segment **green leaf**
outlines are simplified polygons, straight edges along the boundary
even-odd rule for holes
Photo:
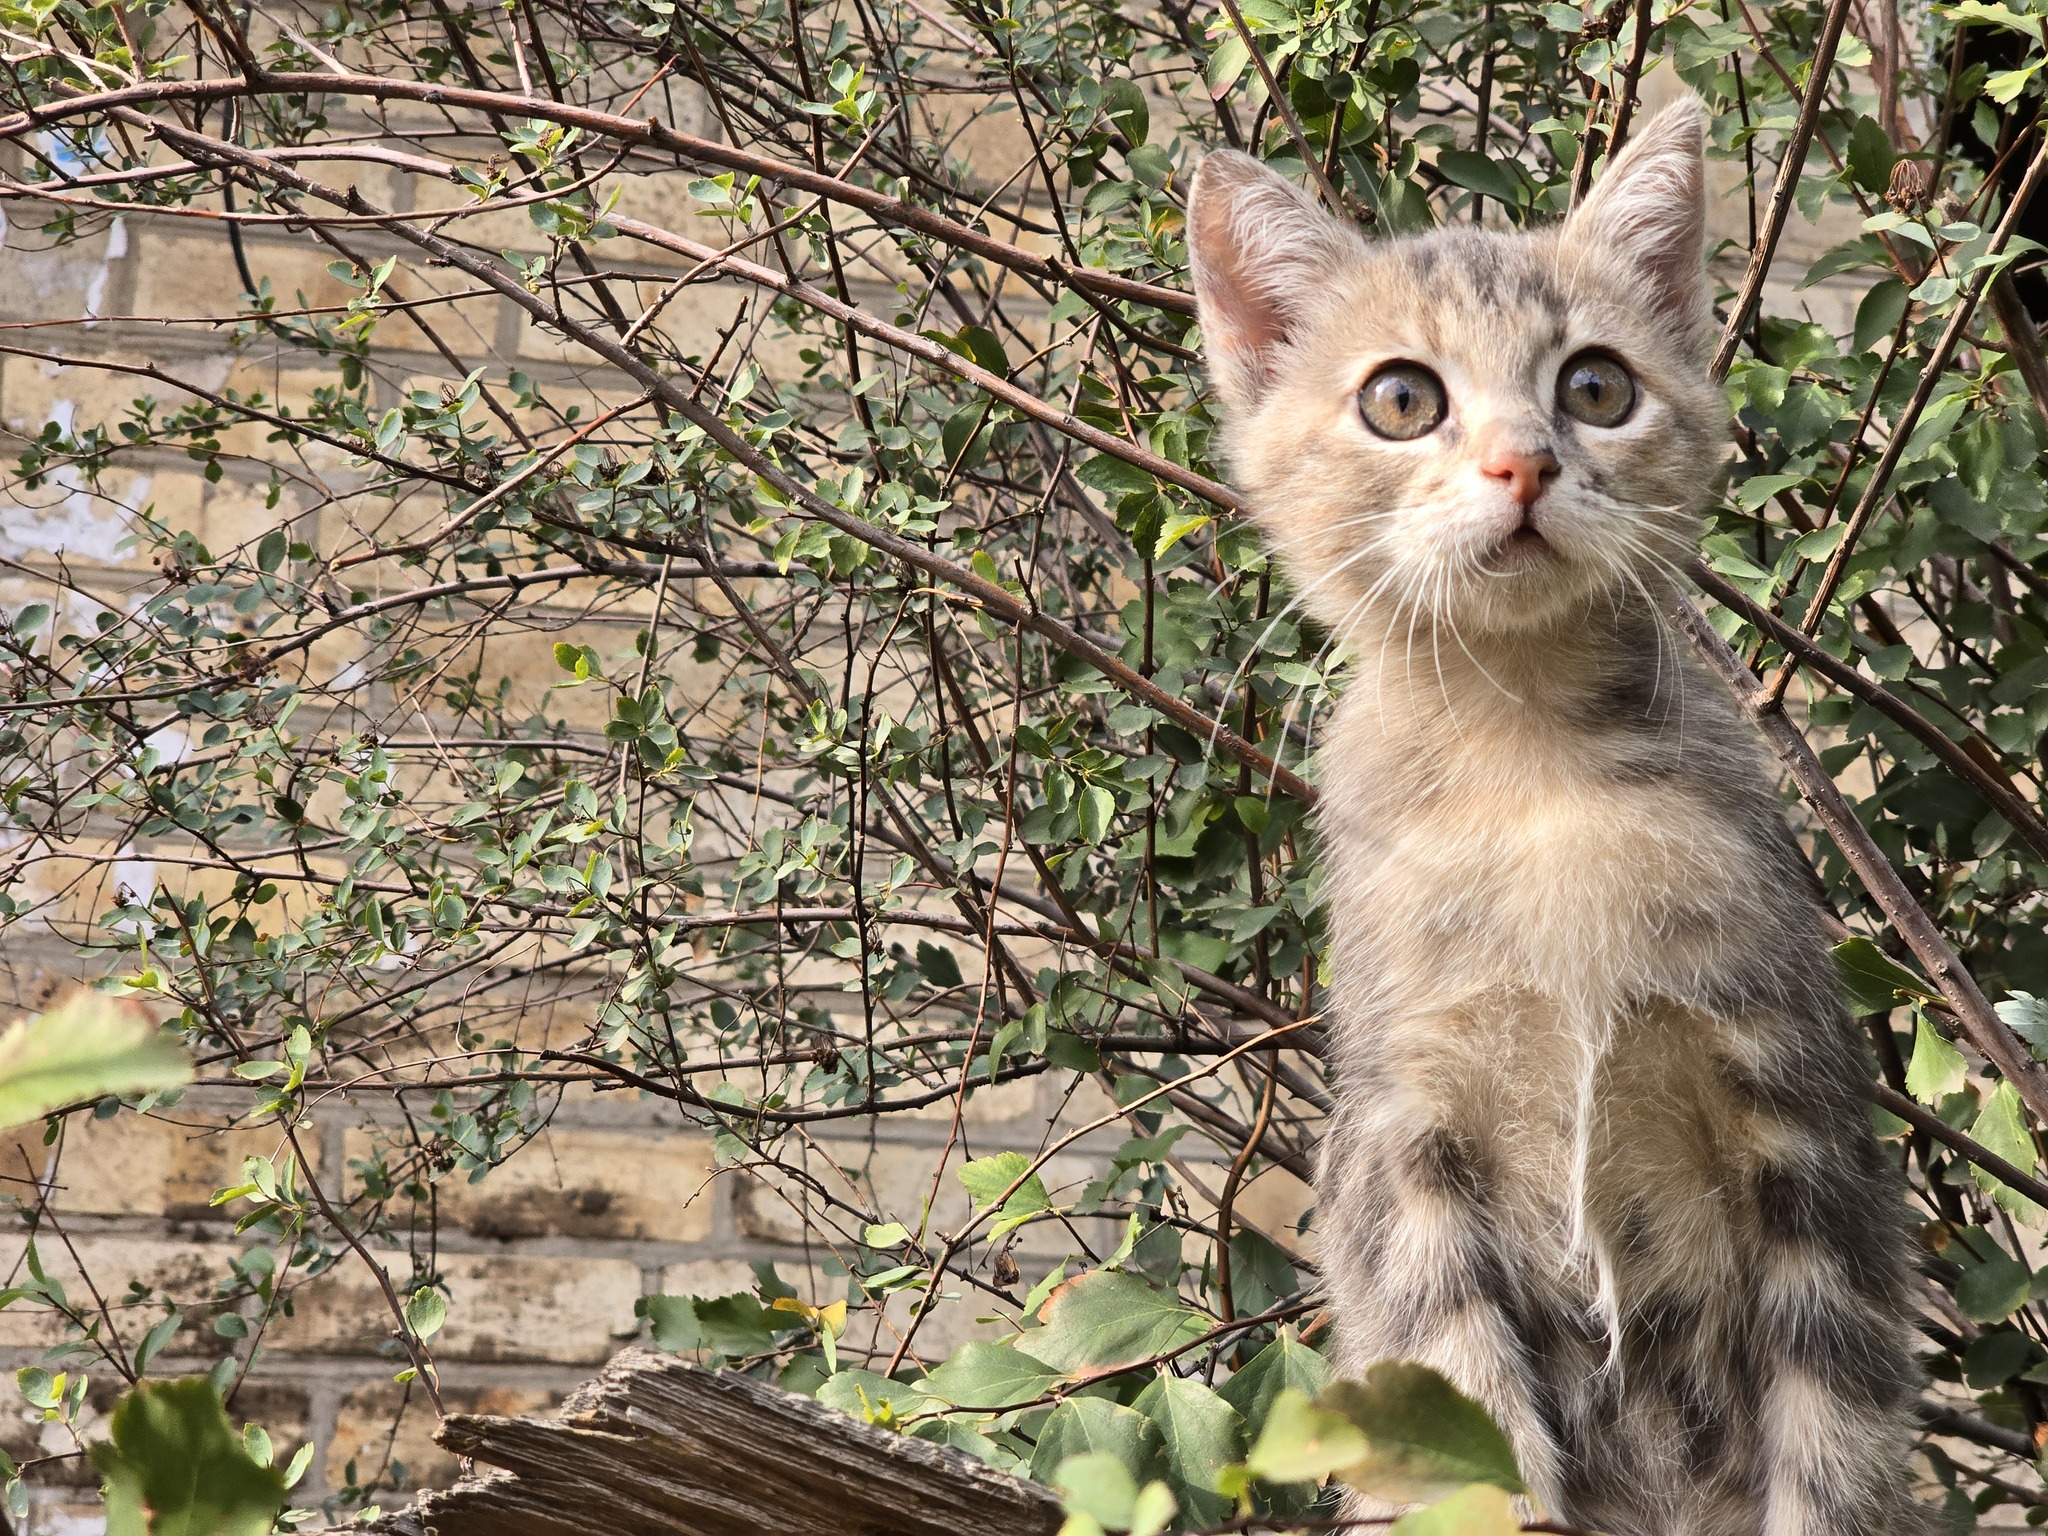
[[[1934,275],[1926,278],[1911,292],[1910,298],[1925,305],[1938,306],[1946,303],[1959,292],[1960,285],[1956,278]]]
[[[985,456],[989,439],[977,436],[990,414],[990,404],[985,397],[962,407],[949,416],[941,432],[941,446],[946,462],[957,471],[967,471],[976,468]]]
[[[2032,1277],[2026,1265],[2000,1254],[1965,1272],[1956,1285],[1955,1298],[1958,1308],[1972,1321],[1988,1324],[2002,1321],[2028,1302]]]
[[[1888,268],[1887,251],[1874,234],[1865,234],[1834,247],[1810,265],[1798,286],[1803,289],[1841,272],[1864,267]],[[1884,227],[1917,230],[1919,226],[1906,223],[1901,216],[1888,213],[1882,217],[1898,221]]]
[[[1100,1371],[1150,1360],[1202,1335],[1210,1325],[1204,1316],[1181,1303],[1178,1296],[1129,1273],[1096,1270],[1076,1277],[1057,1286],[1042,1308],[1043,1327],[1025,1337],[1032,1355],[1063,1371],[1073,1373]]]
[[[275,573],[281,566],[287,552],[289,541],[286,532],[281,529],[272,529],[263,536],[257,547],[256,558],[259,570],[267,574]]]
[[[0,1036],[0,1129],[25,1124],[73,1103],[110,1096],[159,1091],[183,1085],[192,1079],[191,1059],[181,1044],[152,1024],[137,1006],[97,993],[81,993],[54,1011],[15,1024]]]
[[[1874,119],[1866,115],[1860,117],[1851,132],[1848,147],[1848,168],[1851,179],[1865,191],[1882,194],[1887,188],[1892,169],[1897,157],[1884,130]]]
[[[1152,495],[1158,488],[1157,483],[1149,472],[1110,454],[1100,454],[1080,464],[1073,472],[1082,483],[1116,500],[1135,494]]]
[[[1051,1482],[1064,1496],[1069,1513],[1084,1515],[1102,1529],[1124,1531],[1131,1528],[1139,1487],[1119,1458],[1107,1452],[1089,1452],[1067,1458],[1052,1473]]]
[[[149,1532],[149,1536],[266,1536],[284,1503],[286,1488],[280,1473],[253,1460],[231,1426],[207,1377],[193,1377],[165,1383],[143,1383],[126,1396],[110,1415],[111,1440],[91,1448],[92,1462],[104,1481],[109,1531]]]
[[[965,1163],[957,1172],[956,1177],[977,1205],[985,1207],[1000,1198],[1023,1177],[1030,1166],[1030,1159],[1020,1152],[1007,1151]]]
[[[1386,1361],[1371,1366],[1363,1382],[1339,1380],[1319,1398],[1319,1405],[1345,1416],[1365,1437],[1368,1449],[1363,1460],[1338,1470],[1338,1476],[1360,1490],[1398,1502],[1420,1502],[1442,1497],[1477,1481],[1518,1493],[1524,1489],[1509,1441],[1480,1404],[1460,1392],[1438,1373],[1418,1363]]]
[[[1154,189],[1162,189],[1171,183],[1174,170],[1172,159],[1166,150],[1159,145],[1149,143],[1132,149],[1126,156],[1126,163],[1135,178]]]
[[[2014,990],[2008,998],[1995,1006],[1996,1015],[2022,1040],[2037,1059],[2048,1060],[2048,1003],[2025,991]]]
[[[2031,1174],[2038,1164],[2037,1146],[2028,1128],[2016,1087],[2010,1082],[2000,1082],[1979,1112],[1969,1134],[1987,1150]],[[2015,1220],[2032,1226],[2044,1215],[2039,1206],[1983,1169],[1972,1167],[1972,1174],[1978,1184]]]
[[[1957,423],[1969,403],[1968,393],[1959,391],[1940,400],[1923,414],[1910,437],[1900,459],[1901,464],[1909,464],[1923,457],[1944,440]]]
[[[2022,67],[1993,74],[1986,79],[1982,93],[1992,101],[2001,105],[2009,105],[2023,92],[2029,82],[2047,60],[2036,60]]]
[[[1052,1482],[1055,1471],[1072,1458],[1086,1454],[1108,1454],[1124,1468],[1134,1487],[1160,1475],[1165,1464],[1158,1426],[1144,1414],[1102,1398],[1078,1397],[1065,1400],[1047,1417],[1038,1434],[1030,1464],[1030,1476],[1042,1482]]]
[[[1907,999],[1936,1000],[1937,995],[1916,974],[1891,960],[1870,940],[1856,936],[1835,946],[1832,952],[1839,981],[1855,1014],[1887,1013]]]
[[[1963,0],[1943,13],[1959,24],[1979,22],[2019,32],[2031,41],[2039,41],[2039,19],[2033,15],[2019,13],[2002,3],[1984,3],[1980,0]]]
[[[1513,1510],[1509,1494],[1499,1487],[1475,1483],[1428,1507],[1405,1514],[1393,1523],[1389,1536],[1515,1536],[1523,1529]]]
[[[1170,1488],[1164,1481],[1153,1481],[1141,1488],[1132,1506],[1130,1520],[1130,1536],[1157,1536],[1168,1529],[1181,1506]]]
[[[1273,1397],[1258,1438],[1246,1460],[1248,1472],[1263,1480],[1282,1483],[1319,1482],[1348,1466],[1360,1463],[1371,1452],[1363,1433],[1346,1416],[1314,1403],[1303,1391],[1285,1386]]]
[[[971,324],[962,326],[958,332],[951,335],[936,331],[926,331],[925,335],[989,372],[1003,378],[1009,377],[1010,366],[1001,342],[992,332],[983,327]]]
[[[1882,343],[1888,343],[1909,306],[1905,285],[1898,278],[1885,278],[1874,285],[1859,304],[1854,323],[1853,346],[1858,353],[1866,352]]]
[[[1162,557],[1180,540],[1213,522],[1212,515],[1182,511],[1170,515],[1162,520],[1153,551],[1154,559]]]
[[[40,1367],[25,1367],[16,1372],[17,1388],[25,1400],[35,1407],[46,1409],[56,1406],[59,1396],[56,1379],[50,1372]]]
[[[1936,1104],[1949,1095],[1960,1091],[1967,1076],[1967,1063],[1959,1051],[1937,1031],[1924,1014],[1918,1021],[1913,1055],[1907,1069],[1906,1084],[1909,1092],[1923,1103]]]
[[[916,966],[921,975],[935,987],[944,988],[958,987],[963,984],[963,977],[956,958],[950,950],[927,941],[919,940],[916,951]]]
[[[642,1296],[635,1311],[649,1319],[652,1340],[657,1348],[680,1353],[701,1350],[736,1358],[766,1353],[776,1346],[768,1314],[756,1296],[743,1292],[716,1298],[662,1295]],[[791,1313],[785,1326],[795,1327],[800,1319]]]
[[[839,1370],[819,1387],[817,1397],[822,1403],[870,1422],[881,1421],[934,1411],[944,1405],[924,1392],[922,1383],[901,1382],[861,1368],[850,1367]]]
[[[1134,80],[1115,78],[1105,82],[1102,91],[1103,113],[1133,147],[1144,144],[1149,136],[1149,104],[1142,89]]]
[[[1027,1173],[1031,1161],[1021,1153],[1009,1151],[967,1163],[956,1174],[981,1214],[986,1214],[994,1202],[1014,1184],[1014,1188],[1003,1201],[999,1218],[991,1225],[990,1238],[1000,1238],[1051,1205],[1042,1177],[1036,1172]]]
[[[1737,506],[1744,511],[1754,512],[1779,493],[1804,483],[1806,476],[1786,474],[1763,474],[1749,477],[1734,488],[1732,495]]]
[[[1311,1399],[1328,1385],[1331,1370],[1324,1357],[1300,1341],[1292,1328],[1283,1327],[1275,1338],[1219,1388],[1219,1393],[1242,1417],[1245,1423],[1256,1431],[1264,1426],[1275,1400],[1282,1391],[1291,1390]]]
[[[134,1359],[134,1368],[138,1377],[146,1373],[148,1366],[177,1332],[183,1321],[182,1314],[176,1311],[172,1311],[150,1328],[138,1345]]]
[[[1242,37],[1233,28],[1218,44],[1210,56],[1205,72],[1205,83],[1212,99],[1219,99],[1225,95],[1250,62],[1249,50]]]
[[[1061,1373],[1013,1347],[982,1341],[968,1341],[921,1383],[922,1390],[960,1408],[991,1410],[1005,1408],[1045,1396],[1063,1378]]]
[[[1218,1525],[1229,1516],[1233,1503],[1218,1492],[1218,1473],[1244,1454],[1244,1419],[1219,1393],[1194,1380],[1167,1374],[1153,1380],[1131,1405],[1159,1426],[1167,1478],[1181,1508],[1196,1525]]]
[[[1106,838],[1114,818],[1116,804],[1113,793],[1099,786],[1091,785],[1083,789],[1076,803],[1078,826],[1082,840],[1092,846],[1100,845]]]
[[[440,1291],[430,1287],[422,1287],[414,1292],[405,1304],[404,1311],[407,1326],[417,1339],[426,1340],[439,1332],[445,1322],[447,1309],[446,1299]]]
[[[1494,199],[1509,207],[1519,207],[1523,201],[1523,184],[1513,172],[1485,155],[1470,151],[1446,148],[1437,155],[1437,168],[1453,183]]]
[[[1971,1389],[1981,1391],[1996,1388],[2028,1368],[2037,1348],[2026,1335],[2013,1329],[1993,1329],[1982,1334],[1965,1350],[1961,1361],[1964,1381]]]

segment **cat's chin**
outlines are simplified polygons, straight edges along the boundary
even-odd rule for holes
[[[1611,606],[1614,595],[1607,586],[1549,543],[1538,538],[1515,540],[1489,557],[1483,578],[1450,595],[1437,618],[1467,637],[1492,636],[1518,640],[1563,627],[1577,627],[1594,608]]]

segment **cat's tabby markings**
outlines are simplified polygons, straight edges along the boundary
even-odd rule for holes
[[[1862,1051],[1837,989],[1805,872],[1765,779],[1753,730],[1662,619],[1724,455],[1725,407],[1706,370],[1715,330],[1704,269],[1704,107],[1688,99],[1645,125],[1582,207],[1557,227],[1518,234],[1465,227],[1371,243],[1244,155],[1211,154],[1192,192],[1190,240],[1208,362],[1225,411],[1227,458],[1309,611],[1351,645],[1356,676],[1319,750],[1340,1100],[1323,1148],[1318,1222],[1345,1372],[1389,1356],[1429,1362],[1485,1402],[1511,1434],[1537,1500],[1556,1517],[1619,1536],[1892,1536],[1926,1527],[1908,1492],[1912,1303],[1902,1202],[1861,1103]]]

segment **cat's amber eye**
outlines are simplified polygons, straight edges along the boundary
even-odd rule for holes
[[[1410,440],[1426,435],[1443,421],[1446,411],[1446,398],[1442,382],[1427,369],[1416,364],[1401,362],[1384,365],[1367,380],[1359,392],[1360,411],[1367,425],[1379,436],[1393,440]]]
[[[1636,398],[1635,382],[1624,364],[1606,351],[1590,350],[1570,358],[1560,371],[1557,388],[1559,405],[1570,416],[1589,425],[1606,428],[1622,425],[1632,413]]]

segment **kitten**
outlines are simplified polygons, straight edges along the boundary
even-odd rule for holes
[[[1864,1113],[1862,1048],[1841,1003],[1804,869],[1764,775],[1754,730],[1663,620],[1724,455],[1725,406],[1706,369],[1716,332],[1703,265],[1705,108],[1689,98],[1645,125],[1582,206],[1558,227],[1514,234],[1463,227],[1372,243],[1243,154],[1209,155],[1191,193],[1189,239],[1207,359],[1226,414],[1226,456],[1309,612],[1351,646],[1356,676],[1319,751],[1339,1103],[1322,1148],[1318,1220],[1343,1372],[1392,1356],[1424,1360],[1484,1402],[1511,1435],[1535,1500],[1556,1518],[1622,1536],[1889,1536],[1926,1527],[1906,1488],[1915,1376],[1903,1202]]]

